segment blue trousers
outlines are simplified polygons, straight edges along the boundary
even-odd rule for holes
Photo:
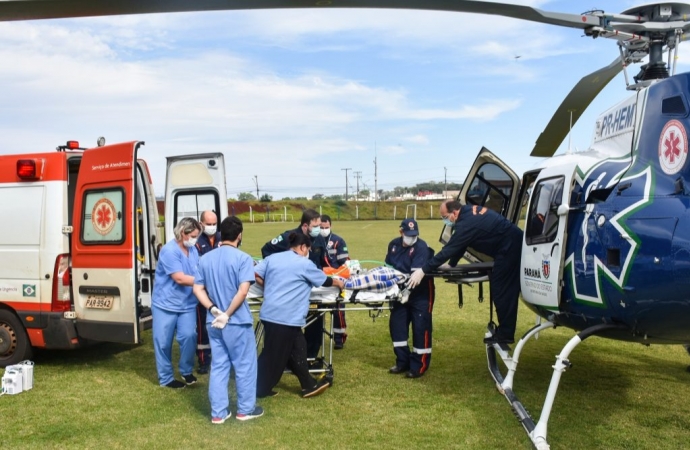
[[[192,375],[196,345],[196,313],[194,309],[183,312],[172,312],[153,306],[152,310],[154,351],[159,382],[160,385],[165,385],[173,381],[174,377],[172,358],[173,337],[176,335],[180,350],[179,371],[181,375]]]
[[[408,368],[411,372],[424,373],[429,367],[431,358],[432,342],[432,316],[435,292],[432,278],[430,282],[425,278],[421,283],[428,283],[428,288],[417,291],[413,291],[407,303],[403,304],[394,301],[389,322],[389,328],[396,358],[396,366],[403,368]],[[408,343],[410,324],[412,329],[412,351],[410,351]]]
[[[209,322],[206,326],[212,351],[211,367],[209,385],[209,395],[212,417],[222,418],[227,416],[229,404],[228,385],[231,369],[234,369],[237,398],[237,413],[244,414],[249,414],[254,411],[256,404],[257,364],[256,342],[253,330],[252,324],[240,325],[227,324],[222,330],[213,328]]]

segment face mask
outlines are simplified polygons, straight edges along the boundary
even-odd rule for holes
[[[238,241],[237,247],[239,247],[237,248],[241,247],[242,243],[242,241],[241,237]]]
[[[325,238],[327,238],[330,234],[330,228],[328,229],[321,229],[320,232],[321,236]]]
[[[188,248],[191,248],[195,246],[198,238],[189,238],[189,239],[183,242],[184,246]]]
[[[215,225],[205,225],[204,230],[205,234],[206,234],[210,236],[216,235],[215,234],[217,230],[217,226]]]
[[[444,224],[451,227],[455,224],[448,218],[444,218],[443,221]]]
[[[313,227],[310,231],[310,233],[309,233],[311,237],[318,237],[321,231],[320,225],[319,227]]]
[[[406,246],[411,246],[416,242],[418,237],[416,236],[403,236],[403,244]]]

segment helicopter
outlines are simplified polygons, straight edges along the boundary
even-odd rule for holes
[[[569,355],[585,338],[596,336],[645,344],[690,344],[690,213],[690,168],[688,164],[688,128],[690,124],[690,73],[676,74],[676,55],[690,25],[690,3],[651,3],[614,13],[597,10],[576,14],[545,11],[527,6],[469,0],[415,2],[411,0],[327,0],[181,1],[147,0],[115,2],[103,0],[7,0],[0,3],[0,21],[168,12],[279,8],[406,8],[497,15],[580,30],[588,37],[612,40],[618,47],[618,56],[608,65],[582,78],[565,98],[538,139],[530,155],[544,158],[537,167],[519,177],[486,148],[481,150],[460,193],[460,201],[493,209],[517,223],[526,207],[521,269],[521,290],[524,303],[543,320],[520,337],[513,351],[505,345],[487,345],[488,366],[498,388],[511,404],[536,449],[548,449],[547,426],[562,372],[570,367]],[[556,358],[553,375],[539,420],[535,423],[514,392],[513,384],[519,358],[528,340],[557,325],[578,331]],[[595,122],[594,138],[588,150],[553,156],[576,122],[601,90],[622,71],[630,96],[602,113]],[[450,282],[490,281],[488,258],[469,249],[466,258],[473,262],[456,273],[440,274]],[[628,66],[642,63],[638,73],[629,77]],[[498,367],[498,357],[508,370],[505,376]],[[441,240],[449,238],[450,228],[442,231]]]

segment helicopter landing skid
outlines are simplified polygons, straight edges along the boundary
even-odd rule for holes
[[[582,331],[568,341],[557,357],[556,363],[552,366],[554,370],[538,423],[535,424],[533,419],[517,397],[513,390],[514,378],[520,354],[527,341],[541,331],[550,328],[555,328],[555,324],[547,321],[537,325],[529,330],[518,342],[511,356],[509,346],[502,344],[486,344],[488,367],[500,393],[504,395],[530,438],[534,447],[538,450],[549,450],[550,447],[546,440],[548,419],[553,405],[562,373],[572,365],[568,358],[575,347],[587,338],[602,331],[621,327],[620,325],[606,324],[600,324]],[[499,369],[497,355],[501,358],[507,370],[505,378]]]

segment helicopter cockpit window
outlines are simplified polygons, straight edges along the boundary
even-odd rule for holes
[[[526,235],[526,244],[531,244],[546,243],[554,241],[557,235],[559,222],[557,211],[562,202],[564,182],[564,177],[558,177],[540,181],[534,188],[530,209],[527,215],[525,236]]]
[[[473,179],[466,197],[468,204],[485,206],[495,211],[504,216],[508,213],[509,206],[514,187],[513,181],[508,174],[503,169],[493,163],[488,163],[481,166],[481,167]]]

